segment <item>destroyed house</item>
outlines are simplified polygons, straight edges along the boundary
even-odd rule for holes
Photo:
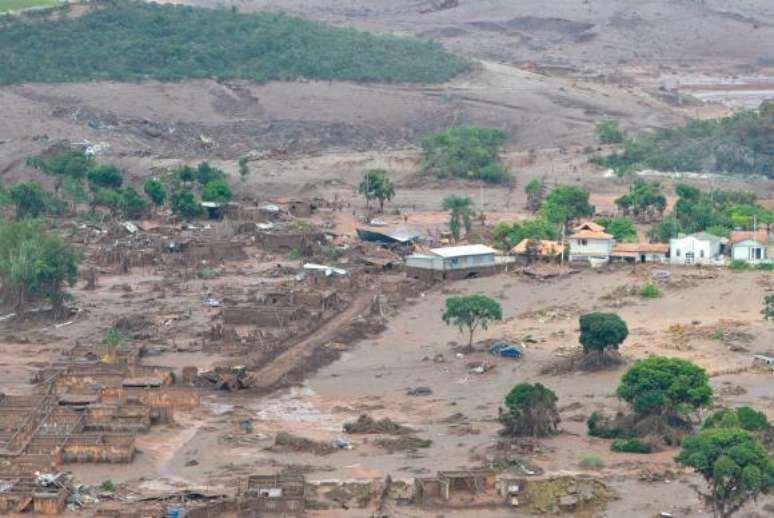
[[[305,509],[305,478],[301,475],[291,475],[287,475],[250,476],[237,499],[238,516],[261,516],[265,514],[301,514]]]

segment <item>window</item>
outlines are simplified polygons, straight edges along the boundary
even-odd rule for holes
[[[700,250],[700,258],[704,258],[705,256],[705,252],[702,248],[702,250]]]
[[[679,248],[678,247],[675,251],[676,258],[677,257],[681,257],[681,252]]]
[[[587,240],[585,239],[580,239],[579,242],[580,246],[587,246],[588,244]]]

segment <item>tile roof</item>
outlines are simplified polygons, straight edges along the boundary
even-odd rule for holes
[[[760,243],[768,243],[768,232],[764,229],[760,229],[755,232],[751,231],[732,231],[730,235],[730,240],[734,243],[746,240],[754,240]]]
[[[538,242],[538,254],[544,256],[553,256],[561,254],[562,250],[561,243],[557,241],[545,240],[534,240]],[[530,240],[528,239],[524,239],[511,249],[511,252],[517,254],[522,254],[527,253],[527,247]]]
[[[667,253],[669,250],[669,245],[661,243],[617,243],[612,250],[612,255],[635,255],[641,253]]]
[[[586,221],[573,228],[573,232],[579,232],[583,230],[589,230],[597,232],[603,232],[605,229],[605,227],[596,223],[592,221]]]
[[[585,230],[584,229],[570,236],[571,239],[593,239],[608,240],[613,239],[613,236],[602,231]]]

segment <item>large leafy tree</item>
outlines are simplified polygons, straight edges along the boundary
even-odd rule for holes
[[[421,167],[424,172],[441,177],[453,176],[474,179],[480,179],[494,183],[501,183],[509,179],[509,174],[497,163],[498,157],[507,136],[503,131],[496,129],[482,128],[470,126],[451,129],[445,132],[426,137],[422,142],[422,160]]]
[[[592,216],[594,211],[593,207],[589,204],[589,192],[579,187],[567,185],[560,185],[553,189],[546,197],[541,207],[540,212],[545,218],[554,223],[567,223],[578,218]]]
[[[505,426],[501,433],[508,436],[523,436],[542,437],[555,434],[560,418],[556,405],[558,398],[554,392],[539,383],[532,384],[522,383],[513,387],[505,399],[506,409],[498,408],[499,420]]]
[[[667,203],[666,197],[662,193],[662,188],[660,182],[647,182],[640,178],[636,178],[630,186],[629,192],[614,201],[624,216],[631,216],[638,220],[646,221],[662,217],[664,211]]]
[[[48,195],[44,189],[36,182],[30,181],[30,182],[15,184],[8,192],[9,197],[16,206],[16,215],[17,219],[32,218],[36,218],[46,212]]]
[[[358,192],[364,196],[368,205],[371,199],[377,199],[379,202],[379,211],[383,212],[385,201],[391,200],[395,195],[395,189],[393,184],[387,176],[387,171],[380,169],[370,169],[364,176],[358,187]]]
[[[628,328],[626,324],[617,314],[613,313],[594,312],[582,315],[579,319],[580,329],[580,335],[579,340],[584,349],[584,353],[596,352],[601,355],[606,351],[610,349],[618,349],[628,335]]]
[[[552,223],[540,217],[530,219],[521,221],[517,221],[510,224],[506,222],[501,222],[495,225],[492,231],[492,236],[495,243],[498,247],[504,250],[509,250],[524,239],[537,240],[557,240],[560,235],[560,229],[556,224]]]
[[[536,179],[532,179],[525,187],[525,192],[527,196],[527,209],[533,213],[537,212],[542,204],[545,194],[545,184],[543,181]]]
[[[68,179],[79,183],[95,165],[93,158],[87,155],[83,151],[65,150],[50,155],[44,156],[43,155],[31,157],[27,159],[27,164],[55,178],[55,190],[58,192],[64,182]]]
[[[631,404],[636,413],[642,415],[655,415],[682,420],[692,411],[709,405],[712,399],[712,390],[705,370],[690,362],[679,358],[652,357],[636,361],[623,376],[617,390],[617,395]]]
[[[163,184],[158,179],[150,178],[144,182],[144,191],[156,207],[159,207],[163,206],[166,199],[166,189]]]
[[[187,219],[193,219],[204,214],[204,209],[196,199],[193,193],[189,191],[181,191],[174,194],[171,198],[171,206],[173,213]]]
[[[680,464],[692,467],[702,475],[709,485],[709,494],[703,495],[721,518],[728,518],[743,507],[748,501],[769,490],[774,486],[774,462],[757,438],[749,432],[738,428],[712,427],[684,439],[681,451],[675,460]]]
[[[115,190],[120,189],[124,181],[122,173],[116,166],[109,164],[102,165],[98,165],[89,170],[87,174],[87,177],[90,187],[94,190],[101,188]]]
[[[212,180],[206,184],[202,192],[202,201],[219,202],[228,202],[233,198],[233,194],[228,183],[227,183],[225,179],[215,179],[217,180]]]
[[[142,217],[145,212],[147,205],[146,201],[133,187],[129,186],[124,189],[121,193],[121,200],[120,205],[123,212],[126,217],[132,219],[136,219]]]
[[[756,433],[761,432],[768,432],[771,428],[765,413],[756,410],[748,406],[744,406],[731,409],[726,407],[716,411],[705,419],[702,429],[717,428],[740,428],[744,430]]]
[[[615,240],[618,242],[638,242],[638,237],[634,222],[629,219],[621,217],[601,217],[595,219],[594,222],[603,226],[606,232],[614,236]]]
[[[453,195],[449,195],[443,201],[443,209],[449,211],[450,215],[449,226],[450,231],[455,240],[459,240],[461,236],[461,230],[463,226],[467,232],[471,230],[474,213],[472,200],[468,197]]]
[[[38,220],[23,220],[18,222],[0,223],[0,276],[4,298],[13,302],[16,314],[23,314],[29,305],[47,300],[52,306],[56,316],[62,315],[67,294],[65,287],[74,285],[77,279],[78,267],[78,258],[72,246],[57,236],[48,232]]]
[[[502,320],[502,308],[498,302],[484,295],[475,294],[473,295],[449,297],[446,301],[446,307],[441,319],[446,323],[455,325],[462,333],[466,328],[469,334],[468,351],[472,351],[473,336],[476,329],[480,327],[486,330],[490,322]]]

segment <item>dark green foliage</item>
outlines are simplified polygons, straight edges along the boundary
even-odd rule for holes
[[[733,271],[746,271],[750,269],[751,265],[747,261],[740,259],[733,259],[729,264],[729,269]]]
[[[525,192],[527,196],[527,208],[529,211],[534,213],[538,211],[542,203],[545,196],[545,182],[533,178],[525,187]]]
[[[193,182],[196,177],[197,171],[191,167],[186,165],[187,166],[182,166],[174,171],[175,175],[179,181],[186,183]]]
[[[46,231],[39,221],[31,220],[23,220],[18,222],[0,223],[0,289],[4,300],[13,304],[17,313],[21,315],[30,304],[47,301],[52,305],[56,316],[61,315],[67,294],[65,290],[66,285],[73,286],[77,280],[78,266],[78,259],[73,248],[62,239]]]
[[[443,199],[443,209],[450,212],[449,228],[452,235],[455,240],[459,240],[461,236],[461,230],[463,226],[467,232],[471,230],[474,213],[472,206],[472,201],[470,198],[456,195],[450,195]]]
[[[173,213],[187,219],[193,219],[201,216],[204,214],[204,210],[200,203],[196,199],[192,192],[188,191],[181,191],[172,195],[171,200],[171,206]]]
[[[612,441],[611,446],[612,451],[627,453],[650,454],[653,450],[653,446],[636,438],[626,439],[619,438]]]
[[[763,308],[760,313],[763,315],[765,320],[769,321],[774,322],[774,294],[770,294],[765,296],[763,303]]]
[[[226,202],[231,201],[233,195],[228,183],[225,179],[216,179],[208,182],[202,191],[202,201],[219,202]]]
[[[587,427],[589,435],[601,438],[610,439],[623,438],[627,438],[631,436],[631,434],[616,424],[607,422],[598,411],[594,411],[587,420]]]
[[[217,180],[225,180],[226,176],[222,170],[211,166],[208,162],[201,162],[197,167],[195,175],[196,179],[200,186],[204,187],[211,182]]]
[[[605,227],[605,232],[613,235],[617,242],[633,243],[638,242],[638,238],[634,223],[634,222],[626,218],[616,217],[601,217],[595,219],[594,222]]]
[[[717,513],[723,518],[728,517],[743,507],[748,500],[753,499],[774,486],[774,462],[757,438],[749,432],[736,428],[721,428],[707,428],[683,440],[681,453],[675,458],[677,463],[695,468],[708,483],[710,491],[708,498]]]
[[[510,179],[510,174],[497,162],[499,154],[507,136],[502,130],[474,127],[467,127],[453,128],[445,132],[425,137],[422,142],[422,170],[426,173],[441,177],[452,176],[471,179],[479,179],[494,183],[502,183]]]
[[[147,206],[147,202],[145,200],[133,187],[129,186],[124,189],[121,193],[121,200],[120,204],[122,211],[127,218],[132,219],[137,219],[143,216]]]
[[[39,183],[30,181],[25,183],[16,184],[8,191],[8,195],[13,203],[16,205],[16,219],[32,218],[36,218],[47,211],[47,201],[49,197],[46,192]]]
[[[148,196],[155,206],[160,207],[164,204],[166,197],[166,189],[160,181],[154,178],[150,178],[145,181],[144,186],[144,193]]]
[[[540,209],[540,214],[549,221],[559,224],[565,224],[572,220],[583,217],[592,216],[594,211],[593,207],[589,203],[589,192],[581,188],[568,185],[561,185],[554,188],[546,197]]]
[[[35,156],[27,159],[27,164],[43,172],[56,178],[56,190],[58,191],[65,179],[72,179],[79,181],[83,179],[87,173],[95,164],[93,158],[80,151],[72,151],[66,150],[46,156]],[[7,49],[0,44],[0,54]],[[3,39],[4,31],[0,29],[0,39]],[[0,67],[0,74],[3,73],[1,65]],[[0,58],[0,63],[2,63],[2,58]]]
[[[296,17],[273,13],[240,14],[234,10],[193,8],[135,1],[117,1],[107,3],[81,16],[47,20],[5,19],[0,30],[0,83],[35,81],[141,80],[149,78],[172,80],[193,77],[236,78],[258,80],[294,80],[302,78],[332,80],[376,81],[443,82],[466,70],[467,65],[443,50],[440,45],[411,38],[376,35],[350,29],[338,28]]]
[[[94,190],[102,188],[116,190],[120,189],[123,183],[123,176],[118,168],[113,165],[97,165],[88,171],[87,177],[90,187]]]
[[[640,290],[640,296],[644,298],[651,299],[658,298],[662,296],[662,292],[654,283],[649,281],[642,286]]]
[[[615,313],[606,313],[596,312],[583,315],[579,318],[580,330],[580,336],[579,340],[584,349],[587,354],[593,351],[601,353],[611,348],[617,350],[621,343],[625,340],[628,335],[628,328],[625,322]]]
[[[371,199],[378,199],[381,213],[383,210],[385,200],[391,200],[395,195],[395,189],[393,184],[387,176],[387,171],[380,169],[373,169],[366,172],[363,179],[358,186],[358,193],[364,195],[367,205]]]
[[[238,162],[238,171],[242,182],[246,181],[247,177],[250,173],[249,165],[248,164],[248,159],[245,157],[241,157]]]
[[[652,182],[647,182],[637,177],[631,184],[628,193],[616,199],[615,203],[624,216],[630,216],[640,221],[648,221],[657,218],[661,218],[666,207],[667,202],[666,198],[662,193],[662,188],[660,183],[656,181]]]
[[[501,433],[508,436],[523,436],[542,437],[555,434],[560,420],[559,413],[556,407],[558,399],[555,393],[541,384],[520,383],[513,388],[505,398],[505,409],[498,409],[499,420],[505,426]]]
[[[620,128],[617,122],[612,120],[604,120],[596,124],[595,129],[595,133],[601,144],[615,144],[622,143],[625,138],[625,133]]]
[[[651,357],[636,362],[624,375],[617,390],[617,395],[632,405],[635,412],[641,415],[655,415],[681,418],[693,410],[709,405],[712,399],[712,392],[706,372],[701,368],[690,362],[677,358]]]
[[[552,223],[541,217],[537,217],[532,219],[514,222],[510,224],[503,222],[496,224],[493,229],[492,234],[495,244],[499,248],[503,250],[509,250],[524,239],[547,240],[557,240],[560,236],[560,229],[556,224]]]
[[[123,203],[123,198],[120,192],[110,189],[98,188],[94,190],[92,200],[94,205],[102,206],[108,208],[113,215],[117,214],[121,208]]]
[[[770,425],[765,414],[745,405],[734,409],[730,409],[726,408],[718,410],[705,419],[702,428],[704,429],[721,427],[726,428],[739,428],[753,432],[763,432],[770,429]]]
[[[695,120],[680,128],[659,130],[655,132],[642,134],[634,138],[627,139],[622,152],[603,157],[596,157],[592,160],[599,164],[614,169],[619,175],[638,168],[648,168],[666,171],[704,171],[718,173],[745,174],[760,174],[774,178],[774,101],[761,104],[759,111],[746,111],[724,118],[708,120]]]
[[[446,299],[446,308],[442,316],[442,320],[447,324],[455,325],[462,332],[466,327],[469,332],[469,340],[468,349],[472,351],[473,333],[479,327],[486,329],[491,321],[497,321],[502,320],[502,309],[499,303],[492,299],[484,295],[478,294],[472,295],[450,297]]]

